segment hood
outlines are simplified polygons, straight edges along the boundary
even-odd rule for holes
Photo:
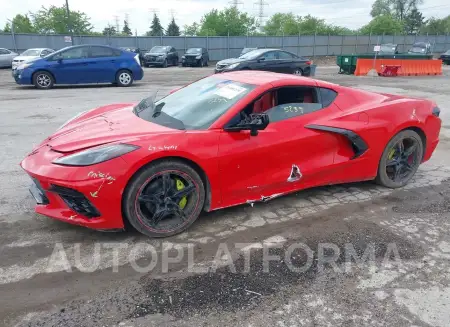
[[[156,124],[144,120],[138,117],[132,112],[133,108],[132,106],[119,107],[111,106],[111,110],[105,112],[98,108],[101,113],[93,116],[88,112],[76,120],[76,122],[69,124],[45,140],[42,144],[48,144],[53,150],[61,152],[72,152],[108,143],[117,142],[129,142],[137,138],[151,134],[172,133],[179,133],[184,131],[175,130]],[[85,115],[90,118],[83,119]]]
[[[151,53],[149,52],[144,55],[149,56],[156,56],[167,55],[167,53],[162,53],[164,52],[160,53]]]
[[[201,53],[185,53],[184,56],[196,56],[194,57],[198,56],[200,56],[203,54]]]
[[[218,62],[217,64],[220,65],[230,65],[232,64],[246,61],[246,59],[234,58],[229,58],[231,59],[226,59]]]
[[[15,60],[27,61],[35,59],[40,58],[39,56],[17,56],[12,59]]]

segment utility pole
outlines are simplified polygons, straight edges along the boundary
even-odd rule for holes
[[[264,12],[265,6],[269,4],[263,0],[259,0],[254,3],[257,5],[258,5],[258,17],[259,27],[262,28],[264,21],[264,19],[266,16]]]
[[[69,31],[71,37],[71,41],[72,47],[74,44],[74,36],[71,21],[70,15],[70,11],[69,7],[68,0],[66,0],[66,7],[67,19],[67,23]]]
[[[239,7],[237,6],[243,4],[243,2],[239,0],[232,0],[228,2],[230,3],[229,4],[233,5],[231,6],[237,9]]]
[[[116,33],[119,34],[120,34],[119,16],[117,15],[112,16],[114,17],[115,23]]]

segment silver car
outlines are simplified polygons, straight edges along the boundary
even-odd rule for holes
[[[18,56],[18,54],[10,50],[4,48],[0,48],[0,68],[7,67],[9,67],[8,68],[12,66],[12,61],[14,57]]]
[[[55,51],[53,49],[45,48],[33,48],[27,50],[20,55],[15,57],[13,60],[12,64],[12,68],[13,70],[17,68],[20,64],[32,59],[35,59],[40,57],[44,57]]]

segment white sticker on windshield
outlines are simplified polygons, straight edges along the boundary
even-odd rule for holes
[[[239,95],[240,94],[246,91],[246,89],[240,86],[232,84],[228,84],[228,85],[222,87],[217,90],[214,94],[228,99],[232,99]]]

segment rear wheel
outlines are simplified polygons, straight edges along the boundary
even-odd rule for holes
[[[199,67],[204,67],[204,62],[203,58],[199,60]]]
[[[178,161],[168,160],[148,166],[134,177],[128,186],[124,196],[123,207],[125,215],[133,227],[143,234],[152,237],[165,237],[177,234],[187,229],[198,217],[203,208],[205,197],[205,191],[203,183],[197,172],[188,165]]]
[[[127,70],[121,70],[117,72],[116,77],[116,81],[117,85],[124,87],[126,87],[130,86],[133,82],[133,76],[131,72]]]
[[[33,83],[36,88],[41,89],[50,89],[54,86],[54,81],[53,76],[49,73],[45,71],[37,71],[33,76]]]
[[[298,68],[296,69],[295,69],[293,73],[294,75],[303,76],[303,70],[299,68]]]
[[[398,188],[407,184],[415,174],[421,162],[423,155],[423,145],[421,137],[414,131],[410,130],[405,130],[394,136],[387,145],[380,160],[376,182],[384,186],[391,188]]]

